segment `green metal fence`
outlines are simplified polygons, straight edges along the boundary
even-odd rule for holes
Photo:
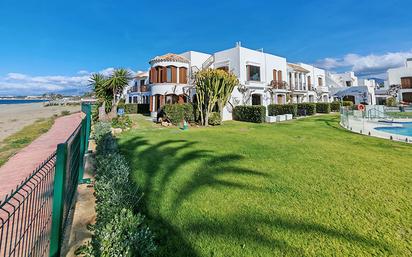
[[[70,211],[74,203],[77,186],[83,180],[84,164],[84,155],[88,148],[88,141],[90,133],[91,119],[91,106],[84,104],[81,108],[85,115],[80,124],[65,143],[58,144],[56,151],[35,170],[0,203],[0,256],[60,256],[64,231],[68,224]]]

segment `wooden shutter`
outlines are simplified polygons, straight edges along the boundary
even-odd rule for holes
[[[277,70],[275,69],[273,69],[273,81],[276,81],[277,79]]]
[[[155,79],[156,75],[155,74],[156,70],[153,66],[150,70],[149,77],[149,82],[151,83],[155,83]]]
[[[282,76],[282,72],[280,69],[278,72],[278,81],[281,82],[283,81]]]
[[[177,83],[177,68],[175,66],[171,66],[171,82],[173,83]]]
[[[167,67],[162,67],[161,70],[162,68],[162,72],[161,83],[163,83],[167,82]]]
[[[187,68],[184,67],[180,67],[179,70],[179,83],[183,84],[187,84]]]

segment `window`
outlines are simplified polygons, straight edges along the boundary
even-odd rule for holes
[[[145,79],[141,79],[140,82],[140,86],[146,85],[145,84]]]
[[[351,87],[352,85],[351,81],[346,81],[346,85],[347,87]]]
[[[170,66],[168,68],[167,66],[166,73],[167,74],[166,77],[167,77],[166,80],[168,82],[172,82],[172,70]]]
[[[321,86],[323,85],[323,81],[321,77],[318,77],[318,85]]]
[[[227,66],[222,66],[217,68],[218,70],[222,70],[228,72],[229,72],[229,67]]]
[[[177,95],[166,95],[166,104],[173,104],[178,103],[178,99],[179,100]]]
[[[261,95],[259,94],[253,94],[252,97],[252,105],[261,105]]]
[[[260,67],[256,66],[248,65],[246,66],[247,70],[247,80],[250,81],[260,81]]]
[[[412,88],[412,77],[404,77],[402,78],[401,79],[401,88],[404,89],[408,89]]]

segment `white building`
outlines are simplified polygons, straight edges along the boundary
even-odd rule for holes
[[[376,80],[370,79],[360,79],[356,76],[355,76],[354,72],[336,73],[327,72],[326,77],[326,83],[329,88],[331,95],[334,99],[339,99],[341,98],[346,101],[351,101],[355,104],[365,103],[371,105],[376,104],[375,90],[377,86]]]
[[[211,54],[190,51],[180,54],[168,54],[156,57],[149,62],[151,66],[149,76],[142,74],[136,78],[134,89],[130,90],[127,98],[129,102],[136,102],[135,99],[149,99],[151,115],[155,116],[163,105],[169,103],[180,103],[192,101],[195,93],[193,85],[193,74],[201,69],[212,68],[221,69],[233,72],[239,80],[239,84],[234,90],[223,112],[223,120],[232,120],[232,110],[235,105],[255,105],[284,104],[290,102],[298,103],[305,102],[329,102],[329,90],[325,85],[326,71],[310,65],[301,63],[296,64],[288,63],[286,58],[263,52],[262,50],[254,50],[243,47],[238,42],[235,47]]]
[[[412,103],[412,58],[408,58],[405,63],[405,67],[390,69],[388,71],[388,84],[389,86],[396,85],[400,85],[400,91],[398,94],[398,102]]]

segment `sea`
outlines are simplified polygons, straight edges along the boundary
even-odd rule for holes
[[[0,105],[3,104],[20,104],[35,103],[39,103],[47,101],[48,100],[31,99],[0,99]]]

